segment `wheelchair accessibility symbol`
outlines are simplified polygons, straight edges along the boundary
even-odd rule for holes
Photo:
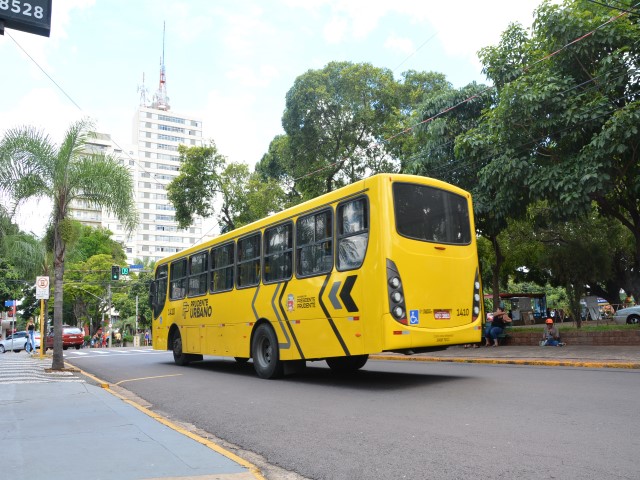
[[[411,325],[418,325],[419,323],[419,311],[417,310],[410,310],[409,323]]]

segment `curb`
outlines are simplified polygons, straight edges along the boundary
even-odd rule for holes
[[[630,362],[620,362],[612,361],[608,362],[594,361],[564,360],[515,359],[497,358],[476,358],[454,357],[428,357],[424,356],[420,357],[383,355],[372,355],[369,359],[376,360],[407,361],[454,363],[504,364],[511,365],[523,365],[563,367],[602,368],[631,369],[640,369],[640,363]]]

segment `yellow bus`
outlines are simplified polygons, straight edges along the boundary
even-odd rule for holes
[[[364,366],[370,354],[387,351],[411,354],[482,341],[482,297],[471,195],[464,190],[435,179],[401,174],[379,174],[349,185],[162,259],[156,266],[150,290],[153,349],[173,351],[174,361],[181,366],[203,359],[203,355],[235,357],[238,362],[252,361],[259,378],[275,378],[284,375],[286,367],[299,367],[307,361],[325,360],[333,371],[354,371]]]

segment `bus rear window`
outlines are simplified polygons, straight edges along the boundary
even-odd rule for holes
[[[457,194],[437,188],[422,185],[403,183],[394,183],[393,189],[396,229],[400,235],[421,241],[450,244],[467,244],[471,243],[470,219],[467,199]]]

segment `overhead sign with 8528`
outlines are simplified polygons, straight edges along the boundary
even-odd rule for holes
[[[4,27],[44,36],[50,36],[51,18],[51,8],[52,0],[0,0],[0,21],[4,21]]]

